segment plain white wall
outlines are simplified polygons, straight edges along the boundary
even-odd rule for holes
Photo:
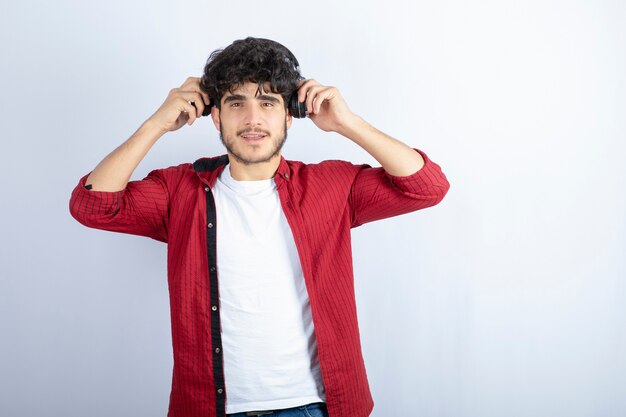
[[[361,1],[275,2],[127,1],[88,2],[66,1],[5,2],[2,7],[0,85],[2,93],[0,328],[0,416],[165,416],[170,388],[172,359],[164,245],[150,239],[84,228],[70,217],[68,199],[79,178],[128,137],[188,75],[199,76],[210,52],[248,35],[275,39],[290,48],[300,60],[304,75],[339,88],[352,110],[380,129],[424,151],[442,167],[452,186],[442,204],[416,213],[365,225],[353,231],[355,277],[364,355],[375,403],[373,416],[474,417],[601,417],[626,415],[626,256],[625,189],[626,5],[620,1]],[[163,137],[136,170],[133,179],[143,178],[150,170],[224,152],[212,123],[207,119]],[[284,153],[288,158],[311,162],[333,158],[376,164],[370,156],[343,137],[322,132],[307,120],[294,122]]]

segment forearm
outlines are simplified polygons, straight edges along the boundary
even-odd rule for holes
[[[86,184],[91,184],[94,191],[119,191],[125,188],[133,172],[147,153],[164,133],[148,121],[146,120],[132,136],[107,156],[99,163],[86,180]]]
[[[409,176],[420,170],[424,165],[424,160],[420,154],[410,147],[402,142],[393,138],[377,129],[358,116],[354,115],[337,132],[351,140],[360,146],[379,162],[386,172],[394,176]]]

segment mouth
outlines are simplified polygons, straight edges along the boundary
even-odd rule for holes
[[[241,134],[240,136],[244,141],[251,142],[259,142],[263,140],[263,139],[268,135],[262,132],[249,132],[247,133]]]

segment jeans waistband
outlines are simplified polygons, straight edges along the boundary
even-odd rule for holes
[[[227,417],[234,416],[255,416],[253,417],[259,416],[263,416],[267,415],[271,417],[272,414],[278,413],[282,411],[300,408],[308,407],[313,405],[322,404],[326,403],[311,403],[309,404],[292,407],[286,409],[266,410],[253,411],[243,412],[238,412],[230,414],[227,414]]]

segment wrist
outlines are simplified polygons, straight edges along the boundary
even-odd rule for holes
[[[167,130],[162,128],[162,127],[152,119],[148,119],[141,125],[137,131],[137,133],[150,139],[155,143],[160,139],[160,137],[167,133]]]
[[[357,115],[352,113],[349,117],[345,117],[341,119],[341,121],[336,130],[336,132],[352,140],[356,136],[358,136],[358,132],[362,130],[367,124],[364,119]]]
[[[353,114],[350,118],[345,118],[337,132],[356,143],[365,135],[373,129],[372,126],[359,116]]]

